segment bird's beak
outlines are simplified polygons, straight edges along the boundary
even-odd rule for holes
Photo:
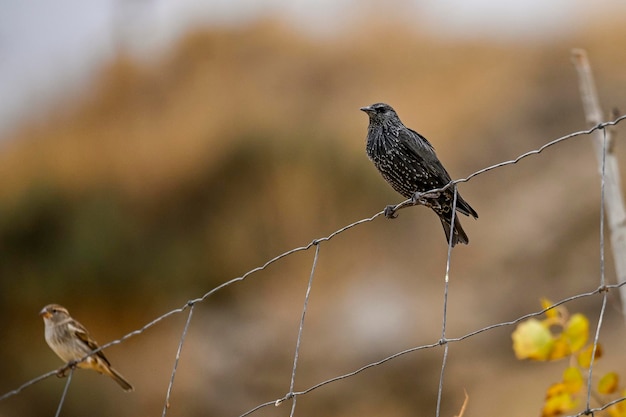
[[[360,110],[364,112],[368,113],[372,111],[372,108],[369,106],[364,106],[366,107],[361,107]]]
[[[51,317],[53,315],[45,308],[39,312],[39,315],[46,319]]]

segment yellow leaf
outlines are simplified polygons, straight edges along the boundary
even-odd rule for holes
[[[563,413],[573,409],[576,405],[576,402],[572,395],[568,392],[564,383],[555,383],[548,389],[545,402],[542,411],[542,417],[552,417]]]
[[[513,347],[515,354],[518,359],[523,359],[546,360],[550,357],[550,353],[554,344],[554,340],[550,332],[539,320],[531,318],[517,326],[516,330],[512,333]]]
[[[577,357],[577,361],[579,365],[583,368],[589,368],[591,362],[591,358],[593,350],[593,345],[589,345],[578,353]],[[602,355],[602,349],[600,344],[598,344],[595,355],[595,359],[599,359]]]
[[[617,403],[612,406],[608,408],[608,410],[610,417],[626,417],[626,405],[624,401]]]
[[[609,372],[603,376],[602,376],[598,384],[598,392],[602,394],[609,394],[613,393],[617,390],[619,382],[619,378],[616,372]]]
[[[570,393],[573,394],[577,393],[583,386],[584,382],[582,374],[579,367],[567,367],[563,373],[563,382],[565,390]]]
[[[622,401],[613,405],[607,409],[611,417],[626,417],[626,401]],[[621,394],[622,394],[623,397],[626,397],[626,390],[623,390]]]
[[[549,310],[545,313],[547,318],[550,319],[558,318],[560,314],[559,313],[558,307]],[[550,306],[554,304],[552,301],[546,298],[541,298],[541,303],[542,309],[546,309],[550,307]]]
[[[567,390],[565,384],[561,382],[553,384],[548,388],[548,389],[546,393],[546,399],[556,396],[568,391]]]
[[[561,335],[554,340],[554,344],[550,353],[549,359],[554,360],[561,359],[570,355],[571,353],[570,347],[569,343],[562,333]]]
[[[571,316],[565,326],[564,333],[569,343],[570,349],[572,352],[576,352],[583,348],[587,342],[589,334],[589,320],[582,314],[578,313]]]

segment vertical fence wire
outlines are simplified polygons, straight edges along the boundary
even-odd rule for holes
[[[606,130],[603,128],[603,138],[601,172],[600,221],[600,239],[599,243],[600,251],[600,266],[599,270],[600,278],[600,288],[605,288],[605,255],[604,251],[605,245],[604,227],[605,219],[605,186],[606,182],[605,171],[606,154],[607,150]],[[593,345],[587,379],[586,410],[589,412],[592,393],[592,379],[595,360],[597,353],[599,337],[607,304],[608,290],[602,290],[602,302],[594,336]]]
[[[165,417],[167,412],[170,407],[170,399],[173,386],[183,346],[191,320],[195,304],[190,302],[188,316],[179,342],[171,375],[166,394],[164,405],[162,412],[162,417]]]
[[[305,319],[306,314],[316,268],[319,256],[319,253],[321,244],[317,241],[315,244],[315,252],[311,270],[304,301],[299,327],[294,356],[293,365],[291,376],[289,392],[287,395],[292,398],[292,405],[290,413],[290,417],[294,417],[297,397],[294,393],[295,380],[298,361]]]
[[[443,346],[443,355],[438,388],[436,408],[436,417],[440,417],[443,387],[444,375],[447,361],[449,346],[446,339],[447,313],[449,282],[450,267],[451,265],[452,245],[455,229],[456,211],[458,195],[456,184],[453,187],[453,199],[450,229],[451,230],[448,244],[444,284],[443,311],[442,320],[441,343]]]
[[[66,398],[68,390],[72,380],[73,373],[75,368],[72,365],[69,369],[69,373],[59,402],[55,415],[55,417],[59,417],[61,413],[62,408]]]

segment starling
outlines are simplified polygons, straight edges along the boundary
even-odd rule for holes
[[[450,183],[451,178],[437,157],[433,147],[423,136],[404,125],[392,107],[384,103],[376,103],[360,109],[368,114],[369,120],[366,149],[368,156],[386,181],[401,195],[416,202],[418,198],[418,194],[443,187]],[[430,208],[439,216],[448,242],[450,237],[454,191],[451,187],[419,201]],[[467,244],[469,240],[460,223],[457,216],[455,217],[452,247],[457,243]],[[456,210],[465,215],[478,218],[476,211],[457,193]],[[393,212],[389,206],[386,212],[387,217],[393,217]]]

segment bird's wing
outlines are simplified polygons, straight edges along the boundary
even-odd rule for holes
[[[451,181],[451,177],[450,176],[439,160],[435,152],[434,148],[427,139],[412,129],[407,128],[400,131],[399,134],[400,143],[404,145],[408,151],[412,153],[417,159],[422,161],[422,168],[429,173],[432,178],[438,178],[440,181],[439,187],[443,187]]]
[[[433,182],[437,183],[438,188],[443,187],[452,181],[450,176],[437,157],[433,147],[427,139],[412,129],[407,128],[400,131],[399,136],[400,141],[422,164],[422,168],[429,173],[429,178],[438,180]],[[458,194],[457,210],[466,215],[478,218],[478,213]]]
[[[84,326],[75,320],[68,323],[69,327],[74,333],[78,339],[84,343],[89,349],[90,352],[99,348],[99,347],[96,341],[92,339]],[[95,355],[103,360],[106,364],[110,366],[108,359],[104,355],[102,351],[98,351]]]
[[[417,142],[417,138],[418,138],[426,144],[430,150],[434,153],[434,148],[430,142],[423,136],[414,130],[409,128],[405,128],[407,132],[403,132],[409,134],[409,136],[412,136]]]

